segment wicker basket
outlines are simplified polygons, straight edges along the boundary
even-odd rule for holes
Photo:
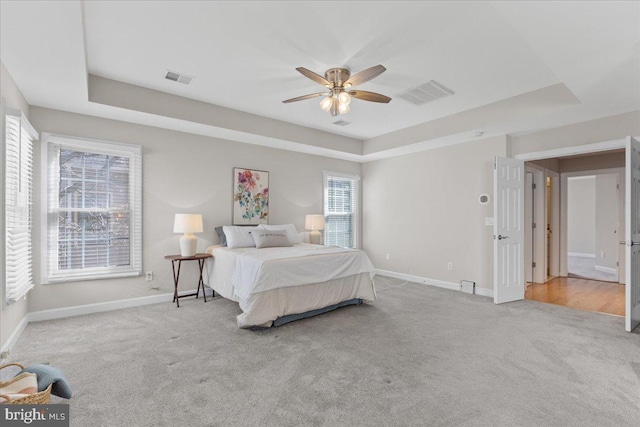
[[[0,394],[0,397],[4,398],[7,401],[3,404],[47,404],[49,403],[52,384],[50,384],[46,389],[40,392],[28,395],[18,399],[12,399],[9,395]],[[11,366],[15,366],[21,368],[19,369],[24,369],[24,366],[16,363],[0,366],[0,370]],[[0,388],[4,388],[13,382],[16,379],[14,378],[4,382],[0,382]]]

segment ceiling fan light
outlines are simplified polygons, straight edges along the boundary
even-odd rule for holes
[[[351,101],[351,96],[346,92],[341,92],[338,96],[338,100],[340,103],[341,104],[348,105]]]
[[[331,115],[335,117],[336,116],[340,114],[339,109],[339,103],[337,102],[333,102],[331,105],[330,111]]]
[[[321,108],[325,111],[329,111],[330,110],[333,103],[333,99],[330,97],[325,97],[320,103]]]
[[[339,113],[342,114],[348,113],[350,110],[348,103],[339,103],[338,108]]]

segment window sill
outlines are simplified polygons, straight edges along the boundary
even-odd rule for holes
[[[136,277],[141,276],[141,272],[136,271],[134,272],[121,272],[93,274],[83,274],[64,276],[49,277],[42,281],[42,285],[51,284],[55,284],[71,282],[86,281],[109,279],[125,278],[130,277]]]

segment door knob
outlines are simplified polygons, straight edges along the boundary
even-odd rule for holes
[[[618,243],[624,245],[629,246],[633,246],[640,245],[640,242],[628,241],[621,241]]]
[[[508,236],[498,235],[498,240],[508,239]]]

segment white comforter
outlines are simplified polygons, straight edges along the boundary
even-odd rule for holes
[[[364,251],[308,244],[302,244],[291,247],[258,249],[254,248],[234,249],[240,253],[237,257],[233,275],[234,294],[237,298],[245,299],[254,294],[280,288],[325,282],[331,280],[367,272],[372,273],[374,268]]]
[[[372,281],[374,268],[364,251],[305,244],[287,248],[269,248],[263,249],[247,248],[230,249],[225,247],[213,246],[206,250],[215,256],[207,260],[206,283],[225,298],[238,302],[243,313],[237,316],[239,327],[270,326],[273,320],[288,314],[302,313],[356,298],[371,301],[377,299]]]

